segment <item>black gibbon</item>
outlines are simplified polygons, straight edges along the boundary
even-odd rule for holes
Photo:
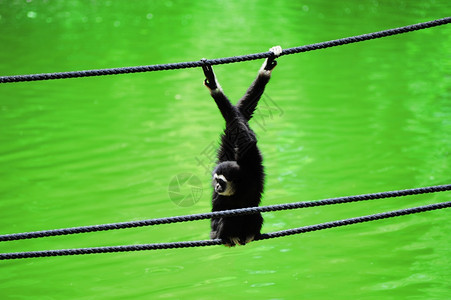
[[[272,71],[277,63],[274,59],[280,55],[282,50],[279,45],[268,50],[274,54],[266,59],[259,71],[258,75],[245,94],[239,101],[236,106],[232,105],[223,92],[221,87],[217,81],[211,65],[205,64],[203,70],[206,78],[203,83],[210,91],[212,97],[215,101],[226,123],[226,127],[221,137],[221,143],[217,155],[217,165],[213,172],[212,182],[214,191],[212,197],[212,211],[218,211],[258,206],[264,189],[264,170],[261,153],[257,146],[257,140],[255,134],[247,123],[252,117],[258,103],[270,78]],[[229,217],[212,218],[210,238],[215,239],[222,239],[228,247],[245,244],[259,236],[263,221],[261,214],[257,214]]]

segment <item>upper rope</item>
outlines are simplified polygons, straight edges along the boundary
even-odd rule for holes
[[[198,61],[164,64],[141,66],[103,69],[64,72],[22,75],[4,76],[0,77],[0,83],[5,83],[46,80],[85,77],[131,73],[146,72],[200,67],[206,64],[211,65],[215,65],[232,63],[260,59],[269,57],[274,54],[270,51],[266,52],[237,56]],[[343,45],[390,36],[447,24],[451,22],[451,16],[440,19],[381,31],[355,36],[307,45],[291,48],[284,49],[280,56],[322,49]]]

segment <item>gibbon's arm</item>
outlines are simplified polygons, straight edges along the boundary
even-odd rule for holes
[[[221,87],[217,81],[211,65],[202,66],[206,79],[204,80],[204,84],[209,90],[211,95],[215,101],[222,115],[227,123],[231,122],[234,118],[236,113],[235,109],[229,100],[223,92]]]
[[[235,161],[237,161],[238,165],[242,166],[249,165],[253,165],[256,158],[260,156],[257,146],[257,140],[253,132],[248,129],[247,127],[243,127],[238,136],[236,141],[235,156]]]
[[[241,116],[241,118],[234,118],[232,122],[228,122],[224,131],[224,133],[221,137],[221,142],[220,147],[218,153],[218,160],[222,162],[223,161],[236,161],[240,165],[245,165],[257,150],[258,150],[256,146],[257,142],[255,135],[247,126],[244,121]]]
[[[258,73],[257,77],[248,89],[244,96],[240,99],[237,105],[240,111],[247,120],[250,120],[263,93],[266,85],[269,81],[272,71],[278,63],[274,59],[278,57],[282,53],[282,49],[280,46],[276,46],[269,49],[274,55],[265,60],[263,64]]]

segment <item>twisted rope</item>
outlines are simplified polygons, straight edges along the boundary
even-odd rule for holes
[[[300,202],[291,203],[266,206],[245,208],[188,215],[126,222],[76,227],[50,230],[0,235],[0,241],[7,241],[27,239],[54,236],[103,231],[130,228],[191,221],[206,219],[244,215],[262,212],[266,212],[304,208],[362,201],[422,194],[439,192],[451,190],[451,184],[447,185],[441,185],[426,187],[402,190],[384,192],[351,196],[325,199],[321,200]]]
[[[119,246],[84,248],[72,249],[50,250],[26,252],[6,253],[0,253],[0,260],[7,260],[25,258],[47,257],[54,256],[82,255],[100,253],[125,252],[151,250],[198,247],[209,246],[224,244],[223,240],[217,239],[212,240],[188,241],[181,242],[163,243]],[[451,207],[451,201],[404,209],[359,217],[329,222],[313,225],[263,234],[257,240],[263,240],[326,229],[344,226],[383,219],[423,212]]]
[[[199,61],[163,64],[142,66],[89,70],[38,74],[6,76],[0,77],[0,83],[7,83],[29,81],[60,79],[86,77],[106,75],[111,75],[169,70],[201,67],[206,64],[213,65],[226,64],[265,58],[272,56],[273,52],[265,52],[245,55],[214,59]],[[414,31],[438,26],[447,24],[451,22],[451,16],[440,19],[381,31],[339,39],[318,43],[291,48],[283,50],[282,55],[286,55],[322,49],[385,37]]]

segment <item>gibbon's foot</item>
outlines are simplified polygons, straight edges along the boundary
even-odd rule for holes
[[[204,81],[204,85],[211,91],[216,90],[218,87],[218,85],[216,81],[215,75],[214,73],[211,65],[203,65],[202,68],[204,72],[204,74],[206,78]],[[204,59],[203,57],[202,61],[206,61],[205,57]]]
[[[282,48],[279,46],[275,46],[269,49],[269,51],[273,53],[273,55],[267,58],[264,63],[262,67],[262,70],[268,71],[272,71],[278,63],[274,59],[280,56],[282,52]]]
[[[225,246],[231,248],[229,247],[233,247],[237,245],[243,245],[240,243],[240,239],[237,237],[229,237],[231,238],[227,238],[227,242],[224,244]]]
[[[246,244],[253,241],[255,237],[256,236],[250,236],[246,237],[245,245]]]
[[[246,240],[244,241],[237,237],[232,237],[228,238],[228,242],[225,243],[225,246],[230,248],[231,247],[235,247],[233,246],[239,245],[243,246],[253,241],[255,237],[253,234],[252,236],[250,236],[246,237]]]

